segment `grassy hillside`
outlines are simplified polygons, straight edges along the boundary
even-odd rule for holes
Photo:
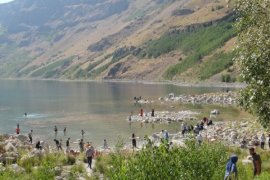
[[[227,42],[235,36],[235,30],[233,26],[234,18],[232,15],[223,20],[216,22],[210,22],[206,24],[199,24],[186,27],[186,29],[182,30],[173,29],[167,32],[158,39],[148,41],[137,48],[120,48],[115,51],[123,53],[118,53],[117,60],[124,59],[128,54],[139,60],[151,59],[154,61],[159,58],[172,52],[179,51],[185,54],[179,59],[179,63],[175,64],[168,68],[164,75],[163,75],[165,79],[172,79],[191,69],[198,69],[198,71],[194,78],[201,80],[206,80],[218,73],[232,66],[233,52],[214,52],[218,49],[224,46],[226,42]],[[107,70],[114,62],[113,59],[111,62],[101,68],[98,69],[99,74],[103,71]],[[114,72],[118,70],[121,71],[117,63],[114,68],[112,66],[110,71],[114,70]],[[209,58],[203,61],[204,58],[213,53]],[[199,63],[201,69],[196,68]]]
[[[168,79],[172,79],[175,76],[182,73],[197,63],[199,63],[202,58],[210,53],[216,49],[222,46],[230,39],[235,35],[235,30],[233,27],[232,19],[226,21],[217,23],[217,24],[208,27],[204,27],[194,30],[187,32],[180,32],[168,34],[163,35],[162,37],[156,40],[151,41],[147,44],[146,53],[149,56],[154,58],[166,53],[170,52],[174,50],[180,50],[184,52],[187,57],[183,60],[177,64],[169,68],[164,76]]]
[[[218,73],[219,73],[225,69],[226,69],[233,65],[232,58],[233,60],[234,54],[235,53],[231,53],[233,52],[227,53],[222,52],[217,54],[216,54],[212,57],[205,63],[204,63],[200,69],[199,74],[200,76],[198,77],[202,80],[205,80],[209,78]]]

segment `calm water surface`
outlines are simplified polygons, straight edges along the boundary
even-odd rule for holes
[[[218,88],[178,87],[173,85],[159,84],[123,83],[107,82],[71,82],[49,81],[27,80],[0,80],[0,134],[7,133],[15,133],[16,123],[20,123],[21,132],[27,134],[32,128],[34,131],[34,141],[38,139],[51,141],[54,137],[54,133],[53,128],[55,124],[58,128],[58,138],[65,140],[68,136],[75,140],[81,137],[81,129],[85,130],[85,137],[86,141],[91,141],[97,145],[101,145],[105,137],[111,145],[115,143],[119,136],[127,139],[134,131],[137,135],[141,136],[155,132],[160,131],[163,127],[156,125],[154,130],[150,126],[141,128],[140,125],[135,123],[130,126],[126,119],[131,111],[139,112],[139,108],[134,106],[133,101],[133,97],[140,96],[150,99],[155,100],[170,93],[181,94],[196,94],[208,92],[224,91],[227,89]],[[67,134],[64,138],[63,131],[63,127],[67,127]],[[177,131],[176,127],[168,127],[171,131]],[[26,111],[28,117],[23,117]]]

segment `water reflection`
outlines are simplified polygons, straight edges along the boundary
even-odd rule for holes
[[[20,122],[22,133],[27,133],[30,129],[34,129],[34,134],[43,138],[52,139],[54,134],[53,129],[55,124],[59,126],[60,135],[63,128],[67,126],[67,134],[74,139],[79,138],[81,129],[84,129],[86,132],[85,136],[90,140],[97,143],[107,139],[109,143],[115,140],[118,136],[129,137],[132,132],[136,132],[136,134],[141,135],[147,133],[161,130],[161,126],[157,125],[150,125],[141,127],[139,124],[131,124],[127,123],[126,118],[131,112],[139,111],[139,107],[134,108],[133,101],[133,97],[149,98],[155,100],[170,93],[181,94],[196,94],[208,92],[224,91],[228,90],[223,88],[189,87],[178,87],[173,85],[159,84],[118,83],[112,82],[105,83],[95,82],[69,82],[47,81],[32,81],[0,80],[0,133],[10,133],[14,132],[16,124]],[[25,111],[29,116],[26,118],[22,118]],[[179,126],[174,127],[175,131]]]

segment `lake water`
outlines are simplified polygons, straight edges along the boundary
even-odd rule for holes
[[[91,141],[98,146],[102,144],[104,138],[106,138],[110,145],[114,144],[119,137],[123,137],[126,141],[133,131],[140,136],[159,131],[165,126],[164,125],[156,125],[154,130],[150,127],[140,127],[140,124],[135,123],[131,125],[125,120],[132,110],[134,113],[139,112],[139,107],[134,107],[133,100],[134,96],[155,100],[170,93],[181,94],[196,94],[209,92],[223,91],[227,89],[220,88],[192,87],[180,87],[172,85],[162,84],[120,83],[122,82],[85,82],[63,81],[49,81],[27,80],[0,80],[0,134],[6,133],[10,134],[15,132],[16,124],[19,122],[22,134],[27,134],[32,128],[34,131],[34,141],[38,139],[52,141],[54,137],[54,133],[53,129],[55,125],[58,127],[58,138],[65,140],[68,136],[73,140],[81,138],[81,128],[86,132],[84,137],[86,141]],[[173,131],[177,131],[177,126],[166,126],[164,127]],[[63,128],[67,127],[67,135],[63,136]],[[28,117],[23,117],[26,111]]]

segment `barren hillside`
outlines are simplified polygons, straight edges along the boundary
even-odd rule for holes
[[[169,79],[191,81],[213,80],[220,81],[222,78],[211,78],[231,67],[230,51],[233,47],[232,39],[235,35],[232,25],[234,19],[231,11],[228,7],[226,0],[130,0],[85,0],[81,1],[69,0],[51,0],[45,1],[23,0],[16,0],[11,3],[0,5],[0,77],[9,77],[46,78],[78,79],[133,79],[156,80]],[[223,65],[209,74],[202,76],[204,72],[199,68],[207,69],[212,63]]]

